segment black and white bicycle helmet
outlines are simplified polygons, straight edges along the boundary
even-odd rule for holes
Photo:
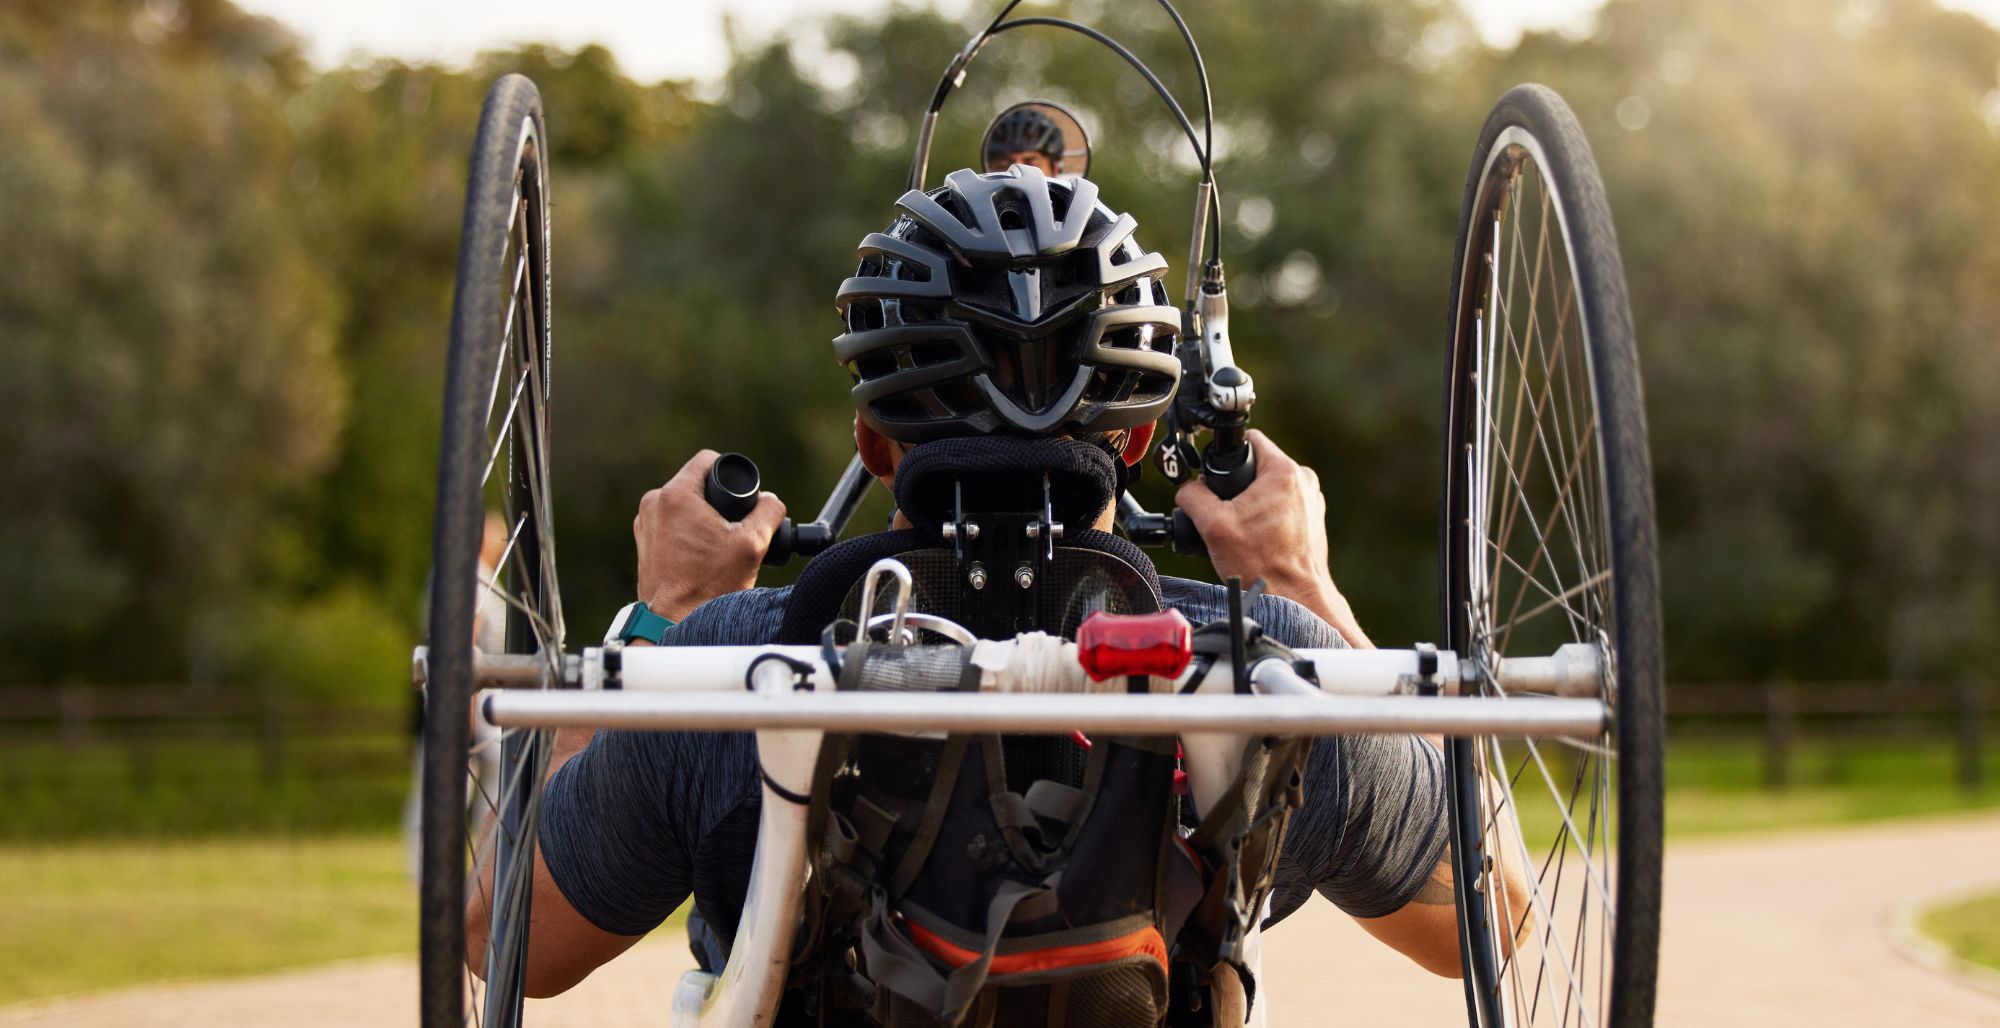
[[[947,437],[1001,433],[1033,436],[1108,432],[1148,424],[1166,412],[1182,370],[1174,352],[1180,320],[1160,281],[1168,264],[1135,241],[1136,219],[1106,208],[1089,180],[1053,180],[1031,167],[1017,165],[1002,173],[953,172],[936,190],[906,192],[896,205],[901,212],[886,231],[868,235],[859,248],[860,268],[840,286],[835,303],[847,330],[833,341],[836,357],[854,376],[853,396],[859,416],[887,438],[914,444]]]

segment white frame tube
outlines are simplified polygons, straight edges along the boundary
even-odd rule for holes
[[[1596,737],[1608,725],[1606,704],[1594,699],[1268,695],[1253,696],[1080,694],[833,693],[799,692],[776,696],[738,692],[609,692],[597,694],[544,690],[488,690],[479,695],[485,719],[502,727],[593,727],[626,730],[742,731],[780,729],[844,732],[932,732],[1065,734],[1070,731],[1164,735],[1197,732],[1310,735],[1410,733],[1456,735]]]
[[[813,666],[812,688],[829,692],[835,686],[816,646],[716,646],[712,647],[633,647],[622,650],[622,669],[615,688],[630,691],[723,691],[743,689],[745,671],[760,654],[775,653]],[[1294,655],[1313,664],[1321,693],[1358,696],[1414,695],[1421,691],[1420,654],[1415,650],[1301,649]],[[1600,653],[1590,644],[1566,644],[1547,657],[1505,657],[1494,675],[1506,694],[1590,698],[1601,697]],[[476,668],[477,684],[488,687],[545,688],[550,664],[535,655],[478,655]],[[1060,645],[1061,659],[1036,668],[1038,675],[1059,675],[1062,681],[1036,687],[1037,692],[1125,692],[1123,680],[1094,684],[1084,677],[1071,642]],[[1436,651],[1435,686],[1443,696],[1478,694],[1462,683],[1475,679],[1475,669],[1450,651]],[[601,649],[589,648],[571,665],[578,683],[586,692],[608,688]],[[979,664],[997,671],[1011,663],[1018,644],[1010,640],[979,643]],[[1217,663],[1210,676],[1229,674],[1226,663]],[[424,654],[419,646],[416,673],[423,675]],[[996,681],[986,688],[1017,692]],[[1155,680],[1155,691],[1168,691],[1164,680]],[[1185,683],[1185,673],[1174,687]]]

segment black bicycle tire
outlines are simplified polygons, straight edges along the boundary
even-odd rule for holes
[[[1651,1025],[1655,1003],[1661,895],[1664,725],[1663,650],[1652,477],[1640,370],[1624,275],[1606,193],[1588,142],[1568,105],[1548,87],[1522,84],[1501,97],[1482,129],[1469,172],[1454,255],[1444,397],[1445,438],[1440,509],[1440,627],[1455,650],[1465,648],[1457,611],[1466,594],[1456,536],[1466,491],[1457,482],[1468,394],[1458,389],[1470,338],[1466,289],[1468,245],[1485,209],[1480,204],[1489,154],[1507,128],[1525,129],[1540,145],[1557,189],[1581,302],[1592,371],[1592,399],[1598,414],[1612,560],[1619,691],[1613,713],[1617,741],[1618,865],[1608,1025],[1624,1028]],[[1467,840],[1480,837],[1468,740],[1453,740],[1448,752],[1455,864],[1469,1017],[1475,1026],[1499,1023],[1479,1002],[1474,971],[1480,911],[1470,889],[1481,869],[1471,865]]]
[[[469,166],[446,364],[433,546],[434,555],[422,762],[419,876],[420,1015],[423,1028],[459,1028],[464,1022],[465,890],[468,825],[465,763],[471,740],[467,711],[471,697],[473,624],[478,601],[476,579],[484,513],[482,473],[487,461],[486,408],[499,339],[492,321],[512,283],[503,267],[517,172],[523,159],[541,160],[539,151],[523,156],[524,133],[542,141],[542,105],[536,86],[522,75],[510,74],[497,81],[486,96]]]

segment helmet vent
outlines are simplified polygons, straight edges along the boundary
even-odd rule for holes
[[[946,192],[935,197],[940,206],[948,212],[965,228],[976,230],[977,226],[975,218],[960,196],[953,192]]]
[[[878,352],[857,357],[853,364],[855,370],[862,382],[871,381],[892,373],[896,370],[897,362],[893,354]]]
[[[996,195],[995,207],[1000,227],[1004,230],[1020,230],[1030,227],[1030,208],[1025,198],[1018,191],[1008,191]]]
[[[849,308],[848,325],[849,331],[864,331],[882,328],[885,323],[882,301],[876,300],[862,300],[854,303]]]
[[[915,367],[922,367],[952,361],[960,356],[960,350],[954,343],[946,341],[934,341],[914,344],[909,351]]]

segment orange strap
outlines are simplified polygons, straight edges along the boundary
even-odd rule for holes
[[[1168,967],[1168,954],[1162,937],[1155,927],[1148,925],[1124,936],[1096,942],[1053,947],[1012,954],[996,954],[992,959],[988,973],[1001,974],[1054,970],[1110,962],[1137,955],[1150,956],[1164,968]],[[961,967],[976,961],[982,954],[956,945],[913,922],[905,922],[913,943],[954,967]]]

